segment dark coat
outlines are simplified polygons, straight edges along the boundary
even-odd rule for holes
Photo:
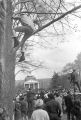
[[[28,111],[28,103],[27,102],[23,100],[24,101],[20,101],[20,103],[21,107],[20,105],[21,110],[21,114],[25,114],[26,115]]]
[[[51,101],[47,102],[45,106],[46,110],[48,113],[50,117],[50,120],[59,120],[60,115],[61,113],[61,109],[59,103],[53,99],[54,100],[49,100]]]
[[[73,106],[73,104],[71,95],[68,95],[64,97],[66,107],[66,111],[71,111],[71,110]]]

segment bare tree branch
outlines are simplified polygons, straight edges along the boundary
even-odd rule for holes
[[[70,10],[65,13],[64,13],[59,17],[55,19],[54,19],[45,25],[41,27],[37,30],[35,31],[30,35],[28,37],[26,40],[32,36],[33,35],[41,31],[49,26],[54,23],[58,21],[68,15],[72,13],[81,8],[81,5],[80,5],[78,6],[77,6]],[[25,41],[23,41],[23,38],[22,40],[19,45],[19,46],[15,48],[14,52],[15,52],[23,45]]]
[[[63,14],[59,17],[53,20],[45,25],[34,32],[33,35],[37,33],[38,32],[39,32],[52,24],[58,21],[63,18],[69,14],[70,14],[75,11],[81,8],[81,5],[80,5],[76,7]]]

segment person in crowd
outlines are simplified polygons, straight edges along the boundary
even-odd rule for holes
[[[19,32],[24,33],[24,35],[22,39],[24,41],[26,41],[31,34],[32,36],[32,34],[34,31],[34,23],[32,19],[28,16],[24,14],[19,14],[21,15],[18,15],[14,17],[12,17],[13,19],[18,20],[20,20],[18,21],[22,24],[21,25],[14,28],[15,32]],[[21,46],[21,50],[23,53],[23,43]]]
[[[67,94],[65,93],[63,93],[62,100],[62,107],[63,113],[66,113],[66,109],[65,100],[65,96],[67,96]]]
[[[19,96],[17,96],[15,101],[15,105],[14,114],[14,119],[17,120],[21,120],[21,112],[19,100]]]
[[[33,110],[33,103],[34,97],[34,93],[30,88],[28,92],[27,91],[27,96],[28,108],[28,116],[30,117]]]
[[[50,119],[51,120],[60,120],[61,119],[60,114],[61,116],[61,109],[60,105],[55,99],[53,94],[51,92],[48,96],[50,100],[47,102],[46,101],[45,108],[49,115]]]
[[[69,82],[73,83],[73,84],[75,88],[75,84],[78,88],[80,92],[81,91],[79,83],[79,76],[76,70],[74,68],[71,74],[70,79],[71,81]]]
[[[41,89],[40,96],[43,100],[44,98],[44,91],[42,90]]]
[[[43,109],[43,100],[41,99],[37,99],[35,103],[35,110],[33,112],[31,116],[31,120],[50,120],[49,117],[48,113]]]
[[[8,116],[6,116],[6,112],[0,105],[0,120],[6,120],[4,119]]]
[[[19,103],[20,103],[21,116],[22,120],[27,120],[28,119],[27,115],[28,109],[28,104],[25,98],[25,96],[21,96],[20,99]]]
[[[72,97],[70,93],[70,91],[68,91],[67,94],[68,95],[64,97],[64,99],[66,107],[67,119],[68,120],[72,119],[71,118],[71,111],[73,106]]]
[[[72,116],[72,120],[76,120],[74,119],[75,117],[76,119],[77,120],[81,120],[81,100],[76,98],[73,102],[73,106],[71,112]]]
[[[48,102],[49,101],[48,94],[47,92],[44,96],[44,103]]]
[[[63,103],[62,96],[61,98],[59,93],[56,93],[56,95],[55,100],[59,102],[61,110],[61,117],[63,115],[62,104]]]

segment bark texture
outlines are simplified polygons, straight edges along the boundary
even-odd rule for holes
[[[1,98],[1,102],[2,108],[3,106],[6,110],[6,118],[7,120],[7,115],[9,116],[10,120],[12,120],[13,110],[13,100],[15,92],[14,93],[15,83],[15,73],[14,75],[15,71],[15,53],[13,52],[13,48],[12,33],[12,5],[11,0],[5,0],[6,9],[5,10],[5,16],[3,22],[4,20],[4,29],[1,34],[0,39],[0,84],[1,82],[0,87]],[[2,30],[0,27],[0,31]]]

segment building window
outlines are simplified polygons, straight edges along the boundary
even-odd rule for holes
[[[28,89],[29,89],[29,84],[25,84],[25,88]]]
[[[33,89],[33,84],[30,84],[30,88]]]
[[[38,83],[35,83],[35,89],[38,89]]]

